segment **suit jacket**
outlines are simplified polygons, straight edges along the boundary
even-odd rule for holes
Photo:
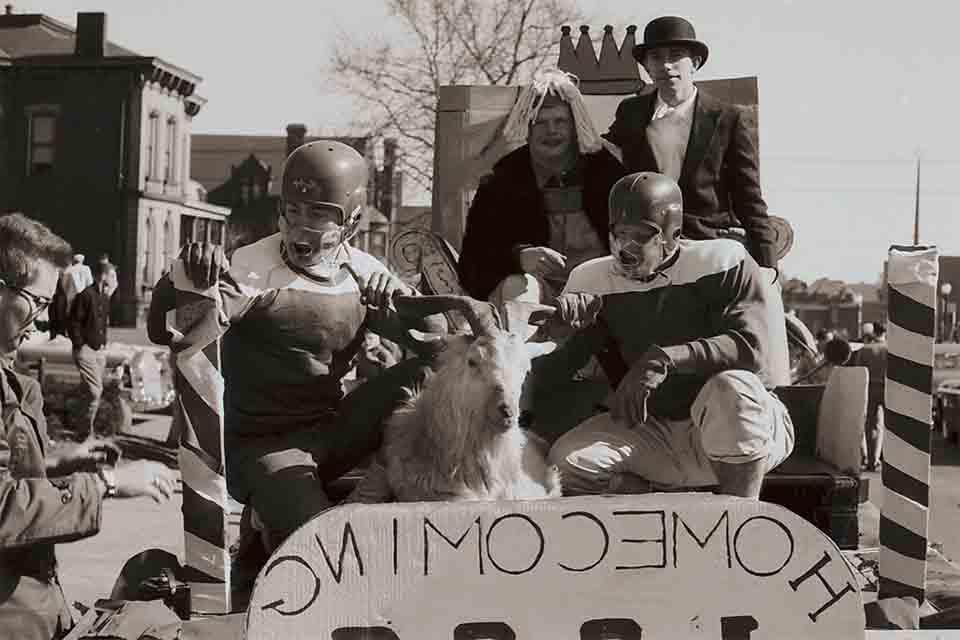
[[[740,108],[726,104],[698,91],[694,108],[693,122],[679,181],[684,201],[684,236],[693,239],[715,239],[722,231],[738,224],[745,229],[748,250],[761,266],[774,267],[776,262],[773,246],[774,232],[770,225],[766,205],[761,194],[758,166],[758,149]],[[645,131],[656,106],[656,93],[625,98],[618,107],[615,120],[605,137],[622,149],[624,163],[629,172],[660,171]]]
[[[48,640],[58,636],[71,626],[72,618],[57,578],[54,544],[84,538],[99,531],[102,500],[96,474],[78,473],[54,479],[46,479],[47,428],[42,409],[42,395],[38,382],[5,369],[0,369],[0,403],[2,407],[2,423],[0,427],[0,636],[27,640]]]
[[[528,146],[524,145],[508,154],[495,164],[492,173],[482,178],[468,213],[461,254],[457,267],[460,283],[468,294],[478,299],[487,299],[499,283],[510,274],[520,272],[513,251],[521,246],[547,246],[550,239],[550,228],[542,192],[537,184]],[[580,157],[583,174],[583,206],[586,214],[602,242],[607,246],[609,226],[607,199],[611,186],[627,172],[617,159],[605,149]]]
[[[100,291],[97,284],[93,284],[78,293],[68,311],[68,321],[67,326],[70,337],[75,347],[86,345],[96,350],[102,348],[107,343],[107,328],[109,323],[110,303],[110,297]]]

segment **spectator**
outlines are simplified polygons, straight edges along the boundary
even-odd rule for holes
[[[612,185],[626,173],[621,164],[605,147],[586,112],[579,90],[570,75],[550,71],[519,97],[506,127],[505,137],[527,142],[495,163],[492,174],[482,178],[468,213],[462,253],[457,267],[461,286],[477,299],[517,298],[524,294],[538,302],[560,292],[571,269],[583,261],[609,253],[607,196]]]
[[[885,328],[881,325],[874,325],[870,334],[872,339],[853,355],[850,365],[867,367],[869,377],[867,413],[861,448],[863,468],[868,471],[876,471],[882,459],[882,448],[885,428],[884,403],[887,355],[887,346],[885,340]]]
[[[75,254],[72,260],[72,264],[64,270],[61,280],[63,282],[68,314],[71,306],[74,300],[78,294],[88,287],[93,284],[94,280],[90,267],[85,264],[85,256],[82,254]]]
[[[0,403],[2,407],[2,427],[0,431],[0,636],[20,640],[46,640],[63,637],[74,623],[58,579],[55,545],[93,536],[100,530],[103,498],[149,496],[160,502],[172,496],[175,479],[167,468],[154,462],[133,462],[111,470],[103,466],[112,453],[103,442],[91,441],[55,456],[51,455],[40,387],[36,381],[13,371],[12,362],[21,343],[33,330],[35,321],[44,321],[62,268],[67,264],[71,251],[69,245],[45,226],[17,213],[0,216]]]
[[[73,358],[85,387],[86,397],[86,408],[80,435],[89,438],[95,437],[95,421],[103,390],[103,378],[106,366],[106,349],[110,310],[111,281],[115,281],[115,269],[108,263],[100,263],[96,282],[79,293],[70,309],[68,326],[73,347]]]

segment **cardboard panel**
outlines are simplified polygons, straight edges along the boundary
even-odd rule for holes
[[[864,638],[864,614],[858,582],[836,546],[815,527],[781,507],[761,502],[702,494],[654,494],[642,496],[587,497],[534,501],[354,505],[329,509],[296,532],[278,549],[257,580],[247,616],[247,638],[472,638],[507,639],[700,637],[708,639],[735,638]]]

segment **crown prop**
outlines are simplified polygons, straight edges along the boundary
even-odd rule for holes
[[[572,39],[570,26],[563,26],[559,47],[558,67],[562,70],[578,77],[580,82],[579,88],[583,95],[625,95],[640,91],[646,86],[652,84],[645,71],[641,69],[632,54],[636,38],[636,25],[629,25],[619,49],[613,37],[613,26],[605,25],[599,57],[597,55],[589,33],[589,26],[580,26],[580,35],[575,47]]]

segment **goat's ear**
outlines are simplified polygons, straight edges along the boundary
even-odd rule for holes
[[[448,334],[442,333],[427,333],[419,331],[415,329],[407,329],[408,342],[410,346],[418,355],[426,357],[432,356],[441,352],[446,348],[447,344],[445,339]]]
[[[537,358],[537,357],[551,353],[557,348],[557,343],[550,341],[545,342],[531,342],[525,343],[525,347],[531,359]]]

